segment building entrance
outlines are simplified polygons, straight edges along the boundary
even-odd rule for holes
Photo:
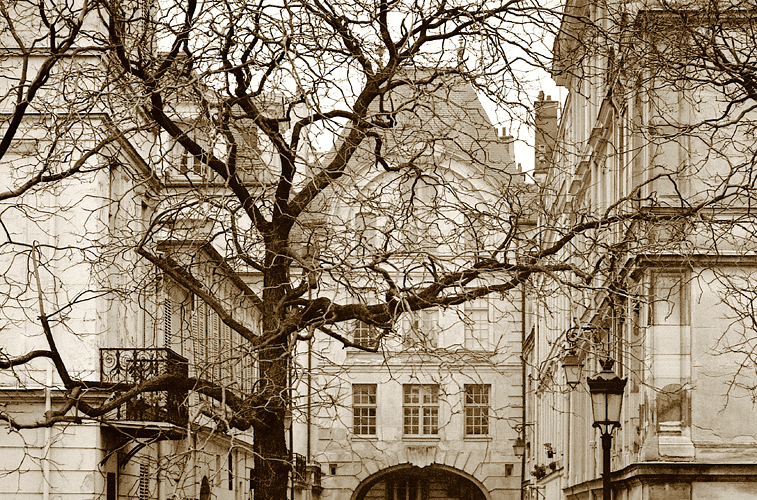
[[[363,481],[355,491],[350,500],[489,500],[480,485],[463,472],[448,468],[435,465],[422,468],[410,465],[400,465],[377,473]]]

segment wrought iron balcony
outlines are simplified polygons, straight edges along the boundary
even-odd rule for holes
[[[307,466],[306,458],[302,455],[295,453],[293,455],[293,463],[292,463],[294,478],[295,483],[301,486],[307,484],[307,471],[306,464]]]
[[[300,489],[311,489],[314,493],[319,494],[323,489],[321,484],[322,476],[320,464],[317,462],[308,462],[305,456],[294,453],[292,459],[292,470],[295,488]]]
[[[100,352],[100,371],[101,383],[113,385],[116,395],[121,388],[137,385],[158,375],[171,374],[188,377],[188,360],[169,349],[161,348],[102,348]],[[170,423],[183,428],[187,426],[188,418],[187,403],[188,391],[176,390],[166,390],[143,393],[118,408],[111,417],[117,420]]]

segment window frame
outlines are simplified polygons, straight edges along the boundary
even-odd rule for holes
[[[441,312],[439,307],[431,307],[405,313],[404,318],[404,324],[403,347],[408,349],[429,348],[439,348],[439,336],[440,330],[439,325]]]
[[[377,433],[377,384],[352,384],[352,403],[353,419],[352,432],[357,436],[375,437]],[[367,390],[367,392],[361,392],[361,390]]]
[[[403,437],[436,437],[439,433],[439,384],[403,384],[403,397],[402,401],[403,415]],[[411,415],[407,412],[411,410],[416,410],[415,414]],[[408,419],[415,419],[415,423]],[[414,397],[413,401],[408,399]]]
[[[353,343],[360,347],[368,349],[373,349],[377,347],[379,333],[376,327],[360,320],[355,320],[353,328]]]
[[[420,478],[412,477],[403,477],[388,480],[386,490],[386,500],[424,500],[428,498],[429,494],[429,489],[428,482]]]
[[[357,319],[352,322],[352,340],[354,344],[367,349],[374,349],[378,346],[379,334],[379,329],[375,326]],[[376,295],[376,290],[372,288],[366,288],[360,289],[358,293],[353,294],[355,299],[359,302],[365,305],[379,304],[378,298]]]
[[[488,297],[481,297],[464,302],[463,313],[465,317],[464,324],[464,347],[469,350],[478,351],[487,351],[491,350],[493,346],[492,335],[491,306]],[[485,312],[485,322],[480,322],[480,318],[476,317],[476,313],[480,313]],[[483,301],[483,305],[475,303],[477,301]]]
[[[490,436],[490,416],[491,384],[464,384],[464,436],[467,438],[483,437]]]

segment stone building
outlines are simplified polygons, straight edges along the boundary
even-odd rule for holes
[[[344,349],[341,343],[321,337],[299,356],[298,364],[312,368],[312,378],[301,382],[294,429],[295,450],[317,462],[322,473],[320,499],[441,499],[518,499],[521,479],[520,459],[513,455],[512,445],[522,408],[520,345],[524,327],[523,298],[519,292],[502,297],[496,293],[462,304],[405,313],[390,332],[357,321],[346,324],[340,332],[355,344]],[[417,158],[418,174],[406,177],[389,169],[376,169],[368,148],[356,155],[350,179],[355,205],[332,206],[328,213],[335,232],[340,227],[363,246],[355,265],[378,249],[401,245],[405,237],[444,267],[475,254],[480,245],[502,234],[501,226],[481,216],[471,224],[472,213],[484,214],[502,200],[522,196],[528,189],[512,158],[512,138],[498,136],[471,87],[451,78],[434,91],[413,96],[419,112],[398,117],[398,125],[384,141],[388,166],[401,162],[415,150],[423,150],[424,140],[437,141],[432,152]],[[335,292],[371,304],[380,283],[367,280],[359,283],[334,282]],[[433,280],[432,273],[408,256],[403,265],[412,270],[402,278],[419,282]],[[409,96],[394,94],[391,99],[402,102]]]
[[[744,218],[752,199],[754,137],[746,130],[753,125],[753,112],[728,108],[734,95],[722,91],[717,74],[702,78],[704,71],[693,51],[697,36],[717,32],[711,45],[741,39],[741,27],[754,25],[753,14],[723,6],[730,17],[681,17],[683,12],[665,3],[568,2],[554,52],[553,77],[567,91],[557,124],[558,136],[541,189],[546,205],[555,207],[549,237],[555,239],[580,223],[605,220],[566,251],[566,258],[579,265],[590,264],[597,271],[590,279],[558,282],[543,277],[541,285],[554,291],[551,298],[534,304],[535,325],[524,347],[527,398],[524,434],[527,477],[523,495],[532,499],[584,499],[602,496],[602,446],[594,422],[586,379],[599,371],[599,361],[613,359],[615,373],[626,380],[620,427],[615,431],[610,455],[612,496],[619,499],[655,499],[754,498],[757,449],[752,391],[754,367],[743,347],[754,342],[749,306],[754,268],[753,218]],[[562,364],[567,354],[575,354],[583,367],[581,382],[574,388],[568,386]],[[687,71],[679,73],[676,63],[685,54]],[[540,100],[537,111],[553,104]]]
[[[0,218],[3,229],[0,239],[0,297],[0,406],[4,430],[0,439],[0,498],[29,499],[154,499],[183,498],[246,500],[250,498],[250,470],[253,466],[251,433],[226,431],[218,417],[219,405],[187,384],[144,392],[118,405],[119,397],[146,380],[163,377],[198,377],[222,386],[250,389],[254,381],[254,359],[243,348],[242,337],[230,329],[203,299],[180,286],[136,254],[146,228],[166,207],[165,199],[180,198],[191,175],[154,131],[125,133],[122,108],[106,108],[102,101],[118,93],[102,85],[110,69],[95,48],[78,48],[41,81],[37,96],[26,96],[29,105],[14,131],[15,91],[30,91],[30,82],[55,56],[49,52],[21,49],[46,30],[23,6],[13,5],[4,20],[18,23],[14,39],[4,25],[2,32],[3,139],[13,137],[0,162]],[[187,217],[146,245],[160,254],[183,261],[223,306],[233,308],[250,331],[256,330],[259,317],[249,298],[247,285],[235,277],[213,246],[198,236],[203,229]],[[66,13],[81,24],[81,36],[96,39],[101,27],[96,9],[85,15],[80,6]],[[85,415],[85,405],[91,408],[110,405],[106,414]],[[57,41],[65,40],[63,28]]]

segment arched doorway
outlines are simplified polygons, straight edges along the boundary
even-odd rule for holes
[[[441,500],[489,500],[488,495],[482,485],[470,475],[450,467],[435,464],[423,468],[407,464],[403,464],[380,471],[364,480],[353,493],[350,500],[426,500],[430,498]]]

